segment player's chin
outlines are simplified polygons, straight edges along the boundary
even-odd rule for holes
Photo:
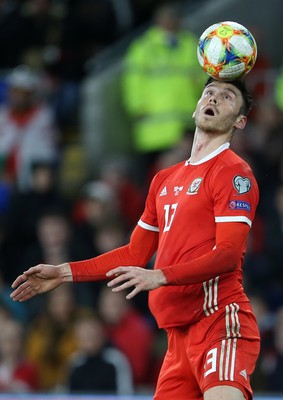
[[[218,134],[216,135],[223,133],[221,129],[219,129],[219,125],[215,117],[210,117],[210,119],[202,122],[198,125],[198,128],[203,132],[209,134]]]

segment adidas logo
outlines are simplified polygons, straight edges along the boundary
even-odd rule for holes
[[[180,193],[179,192],[183,190],[183,186],[175,186],[174,189],[175,196],[176,196]]]
[[[238,373],[245,378],[247,381],[247,373],[246,369],[243,370]]]
[[[163,196],[167,195],[167,190],[166,186],[165,186],[160,193],[159,197],[160,195],[160,197]]]

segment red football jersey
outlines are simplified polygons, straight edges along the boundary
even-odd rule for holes
[[[183,162],[161,171],[153,179],[146,202],[146,206],[139,222],[140,227],[159,232],[159,242],[158,251],[155,262],[155,268],[161,268],[193,260],[211,251],[215,246],[216,224],[228,222],[243,222],[251,226],[255,213],[259,196],[257,183],[249,165],[231,150],[228,142],[197,163]],[[236,270],[221,275],[202,283],[189,285],[171,286],[164,286],[149,292],[149,306],[159,326],[164,328],[192,323],[215,312],[218,308],[232,302],[243,302],[248,301],[242,286],[242,275],[243,253],[239,258]]]

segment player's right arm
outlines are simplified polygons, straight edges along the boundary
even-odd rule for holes
[[[12,285],[13,291],[10,297],[16,301],[25,301],[41,293],[47,292],[54,289],[65,282],[95,281],[100,280],[107,279],[106,273],[110,270],[119,266],[140,266],[145,267],[148,262],[156,251],[158,244],[158,232],[147,230],[137,225],[132,234],[128,245],[121,247],[97,257],[82,261],[65,263],[56,266],[52,265],[40,264],[27,270],[14,281]]]

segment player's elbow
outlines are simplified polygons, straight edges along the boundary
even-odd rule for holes
[[[238,266],[242,256],[242,249],[236,244],[229,241],[225,242],[223,242],[218,245],[216,249],[220,251],[221,257],[224,257],[224,261],[222,265],[225,265],[226,272],[231,272],[237,269]]]

